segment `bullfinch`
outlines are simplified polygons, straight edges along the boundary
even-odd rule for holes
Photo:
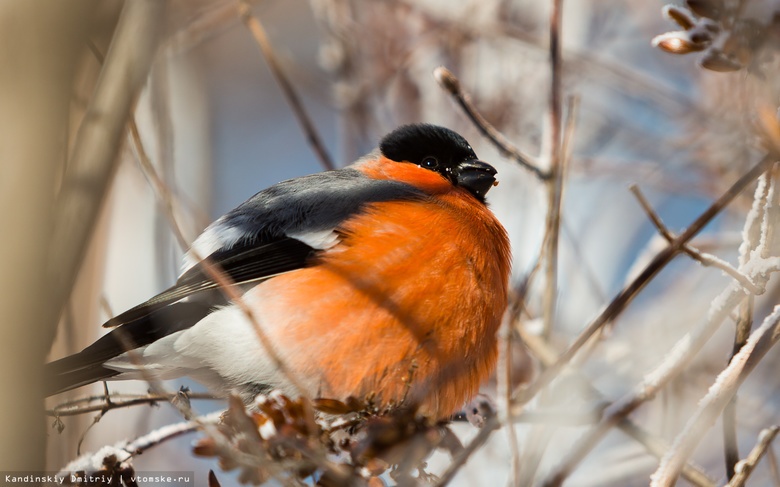
[[[485,203],[485,195],[495,183],[495,168],[479,160],[465,138],[448,129],[429,124],[412,124],[397,129],[383,138],[378,149],[345,168],[283,181],[260,192],[207,227],[185,257],[185,268],[175,285],[143,303],[109,320],[104,326],[114,328],[82,352],[46,364],[46,392],[51,395],[104,379],[143,379],[148,373],[161,380],[189,376],[218,394],[238,393],[247,400],[275,388],[294,396],[296,391],[262,346],[246,313],[228,299],[193,256],[206,256],[232,280],[288,371],[296,376],[311,397],[371,399],[377,405],[398,405],[407,400],[435,419],[449,416],[474,394],[493,369],[497,358],[497,331],[506,307],[511,249],[506,231]]]

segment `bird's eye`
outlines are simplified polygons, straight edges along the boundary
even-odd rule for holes
[[[426,156],[422,161],[420,165],[422,167],[428,169],[436,169],[439,164],[438,159],[432,156]]]

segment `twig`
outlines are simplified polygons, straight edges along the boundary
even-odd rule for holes
[[[510,324],[511,321],[509,313],[505,313],[501,329],[501,337],[504,339],[499,342],[503,345],[500,350],[499,363],[497,374],[497,387],[499,396],[504,404],[503,411],[499,409],[499,413],[504,424],[511,454],[511,461],[510,474],[507,486],[517,485],[520,473],[520,451],[517,434],[514,426],[509,419],[508,413],[511,409],[512,377],[512,349],[515,342],[513,328]]]
[[[474,106],[469,95],[462,88],[460,82],[454,74],[444,67],[437,67],[433,74],[438,83],[450,94],[461,107],[469,118],[485,137],[489,139],[498,149],[502,154],[515,160],[522,167],[530,171],[540,180],[547,180],[551,176],[539,169],[537,162],[534,158],[523,153],[485,119]]]
[[[56,417],[74,416],[98,411],[102,412],[106,412],[110,410],[147,404],[152,405],[162,401],[169,402],[178,397],[179,393],[156,394],[152,394],[136,397],[120,394],[93,396],[57,405],[54,409],[50,409],[46,411],[47,416]],[[207,393],[192,393],[188,392],[187,395],[190,399],[203,400],[222,400],[224,399]],[[74,404],[83,403],[90,403],[99,400],[105,403],[81,407],[73,407]]]
[[[591,336],[621,313],[625,308],[653,277],[664,268],[685,245],[746,187],[762,174],[773,161],[773,156],[767,155],[737,181],[717,200],[694,221],[685,231],[671,242],[665,249],[658,253],[639,275],[618,294],[610,303],[578,336],[569,348],[559,357],[558,361],[542,372],[536,380],[524,388],[518,388],[515,392],[515,407],[519,410],[543,388],[551,382],[570,361]]]
[[[681,249],[684,253],[705,266],[715,267],[732,277],[745,287],[751,294],[759,294],[763,291],[757,287],[753,282],[735,268],[726,262],[710,254],[705,253],[688,244],[684,244]],[[676,236],[667,228],[644,195],[639,187],[635,184],[631,184],[629,188],[636,198],[651,221],[664,239],[671,243],[675,240]]]
[[[772,480],[773,480],[773,485],[776,487],[780,486],[780,468],[773,448],[769,447],[767,451],[767,459]]]
[[[753,449],[744,460],[738,463],[736,469],[737,471],[728,484],[728,487],[742,487],[745,483],[762,457],[770,450],[772,443],[780,430],[779,426],[772,426],[761,431],[759,435],[759,440]]]
[[[297,118],[309,143],[325,169],[330,170],[335,169],[335,165],[327,151],[316,129],[292,84],[284,72],[269,40],[266,31],[257,17],[252,14],[250,5],[245,0],[241,0],[239,4],[239,14],[256,41],[271,71],[282,89],[286,98]]]
[[[452,460],[448,467],[435,484],[434,487],[442,487],[447,485],[454,478],[457,473],[465,464],[474,452],[483,446],[489,438],[491,434],[501,426],[501,422],[496,414],[487,418],[482,428],[469,444],[464,447],[458,454],[454,455]]]
[[[739,455],[737,431],[736,417],[737,405],[737,395],[735,394],[724,410],[722,417],[722,425],[724,441],[724,457],[726,465],[727,477],[733,480],[736,465],[739,460]],[[730,358],[728,363],[731,363],[736,355],[746,343],[752,327],[753,321],[754,296],[750,296],[740,305],[740,315],[737,323],[734,341]]]
[[[718,417],[740,386],[764,356],[780,339],[780,305],[778,305],[749,338],[747,342],[726,368],[721,372],[700,404],[697,410],[677,437],[656,471],[651,477],[653,487],[673,485],[679,473],[680,467],[692,452],[703,436]]]
[[[543,327],[542,336],[549,340],[554,321],[557,293],[558,249],[560,229],[560,215],[563,185],[563,174],[561,158],[562,130],[561,77],[561,29],[563,0],[552,0],[549,24],[549,60],[551,75],[551,84],[549,96],[548,123],[548,136],[546,140],[549,162],[548,177],[545,181],[548,203],[545,231],[545,287],[542,299],[542,319]],[[570,123],[574,120],[570,113]]]
[[[559,243],[561,227],[561,212],[563,196],[563,187],[567,162],[570,161],[579,101],[578,97],[573,96],[568,99],[568,117],[563,139],[560,139],[561,124],[560,101],[560,42],[556,35],[559,30],[561,0],[555,0],[553,10],[557,10],[558,14],[552,14],[551,21],[551,60],[553,67],[553,80],[558,79],[553,84],[551,99],[552,143],[549,174],[550,178],[545,181],[548,197],[548,204],[544,243],[545,248],[544,253],[545,287],[542,299],[542,318],[543,328],[542,335],[545,339],[549,339],[554,325],[558,291],[558,269]],[[557,46],[557,53],[553,52],[553,46]]]
[[[128,126],[133,144],[141,169],[144,174],[150,181],[157,198],[158,203],[169,221],[176,221],[174,210],[174,203],[171,190],[158,174],[151,162],[149,157],[142,143],[136,122],[133,116],[129,122]],[[190,246],[190,242],[185,238],[179,224],[175,225],[169,225],[181,249],[186,251]]]

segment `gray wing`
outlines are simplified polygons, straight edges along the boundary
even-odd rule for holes
[[[347,168],[284,181],[260,192],[210,225],[192,246],[199,257],[207,256],[209,261],[218,267],[237,284],[261,280],[282,273],[306,267],[319,252],[335,243],[330,237],[342,222],[361,211],[365,204],[373,202],[416,199],[424,196],[422,192],[411,186],[397,181],[377,180],[366,177],[358,170]],[[113,327],[141,319],[158,310],[191,295],[219,287],[192,258],[190,264],[175,285],[143,303],[109,320],[104,326]],[[214,302],[215,307],[225,302]]]

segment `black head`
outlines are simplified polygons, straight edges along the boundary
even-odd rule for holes
[[[468,190],[482,202],[486,193],[494,185],[496,171],[493,167],[479,160],[471,147],[465,139],[455,132],[446,128],[429,124],[413,124],[401,126],[383,138],[379,145],[382,155],[396,162],[407,162],[438,173],[456,185]]]

